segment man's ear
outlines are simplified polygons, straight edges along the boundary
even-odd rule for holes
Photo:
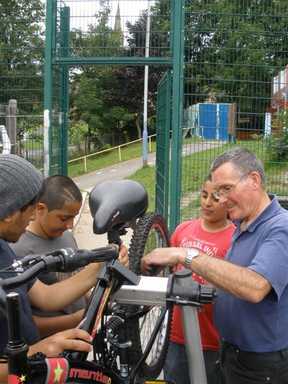
[[[258,189],[261,185],[261,178],[260,174],[256,171],[252,171],[249,175],[249,177],[250,177],[252,181],[252,185],[254,189]]]
[[[41,202],[39,202],[36,204],[35,211],[36,213],[41,215],[48,212],[48,208],[46,204]]]

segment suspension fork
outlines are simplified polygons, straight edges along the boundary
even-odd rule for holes
[[[127,340],[127,326],[126,321],[124,316],[123,322],[119,325],[119,329],[118,332],[119,336],[118,341],[119,354],[120,370],[120,374],[122,378],[127,378],[129,374],[129,357],[128,350],[131,346],[132,345],[131,340]]]

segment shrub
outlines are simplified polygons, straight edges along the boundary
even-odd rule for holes
[[[272,132],[277,131],[266,139],[266,148],[268,153],[271,160],[276,161],[288,161],[288,111],[285,110],[278,113],[278,116],[274,119]]]

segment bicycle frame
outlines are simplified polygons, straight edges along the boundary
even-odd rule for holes
[[[198,323],[197,310],[200,300],[197,295],[196,302],[185,299],[180,299],[179,292],[172,293],[172,278],[156,277],[136,277],[116,261],[108,264],[103,270],[90,301],[86,314],[82,323],[82,327],[97,335],[97,331],[107,303],[112,302],[122,304],[151,306],[156,305],[165,305],[170,300],[184,306],[191,305],[189,313],[184,311],[184,326],[191,330],[186,335],[188,345],[194,345],[188,355],[188,360],[191,367],[191,379],[193,384],[206,384],[206,379]],[[10,374],[8,384],[18,383],[19,377],[28,377],[28,383],[75,383],[124,384],[134,383],[135,373],[133,379],[132,375],[122,376],[113,370],[85,360],[87,356],[82,353],[68,353],[58,358],[47,358],[40,354],[27,361],[27,346],[21,340],[19,334],[20,320],[15,313],[15,302],[17,294],[13,293],[9,295],[11,300],[9,314],[12,319],[11,328],[14,333],[10,338],[14,343],[10,343],[9,364]],[[191,278],[188,272],[186,286],[182,284],[183,276],[181,278],[182,294],[185,290],[195,300],[196,294],[191,295]],[[115,289],[115,282],[119,285],[119,276],[124,277],[131,283],[123,285],[119,290]],[[144,359],[148,356],[149,349],[144,357]],[[139,280],[138,285],[132,284]],[[207,295],[211,294],[206,288]],[[149,380],[147,383],[157,382]],[[92,314],[95,308],[97,313]],[[111,274],[110,279],[106,276]],[[112,285],[108,284],[109,280]],[[56,376],[58,381],[55,381]]]
[[[27,359],[27,352],[28,348],[21,337],[21,323],[18,298],[18,293],[12,293],[7,295],[8,304],[9,330],[8,356],[9,368],[9,383],[18,383],[18,379],[26,377],[30,383],[54,383],[53,374],[57,379],[57,383],[74,382],[91,382],[92,379],[95,383],[115,383],[119,384],[130,383],[129,373],[122,375],[102,365],[106,361],[101,361],[101,365],[86,361],[87,354],[78,352],[67,352],[58,358],[47,358],[40,354],[36,354],[36,358]],[[121,265],[116,259],[105,263],[92,294],[84,316],[79,327],[89,332],[93,337],[95,342],[100,339],[97,337],[110,296],[114,291],[118,289],[124,280],[132,284],[138,284],[140,277]],[[36,272],[41,272],[40,266],[34,264],[31,270],[34,277]],[[17,277],[9,278],[13,286],[17,286]],[[22,276],[25,281],[28,279],[28,269]],[[5,278],[6,286],[9,286],[9,280]]]

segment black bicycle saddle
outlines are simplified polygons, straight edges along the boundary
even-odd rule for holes
[[[127,223],[140,216],[145,213],[148,205],[148,196],[146,190],[140,183],[130,180],[118,180],[114,181],[106,181],[100,183],[94,187],[89,196],[89,205],[93,220],[93,231],[97,234],[101,234],[110,231],[113,227]]]

